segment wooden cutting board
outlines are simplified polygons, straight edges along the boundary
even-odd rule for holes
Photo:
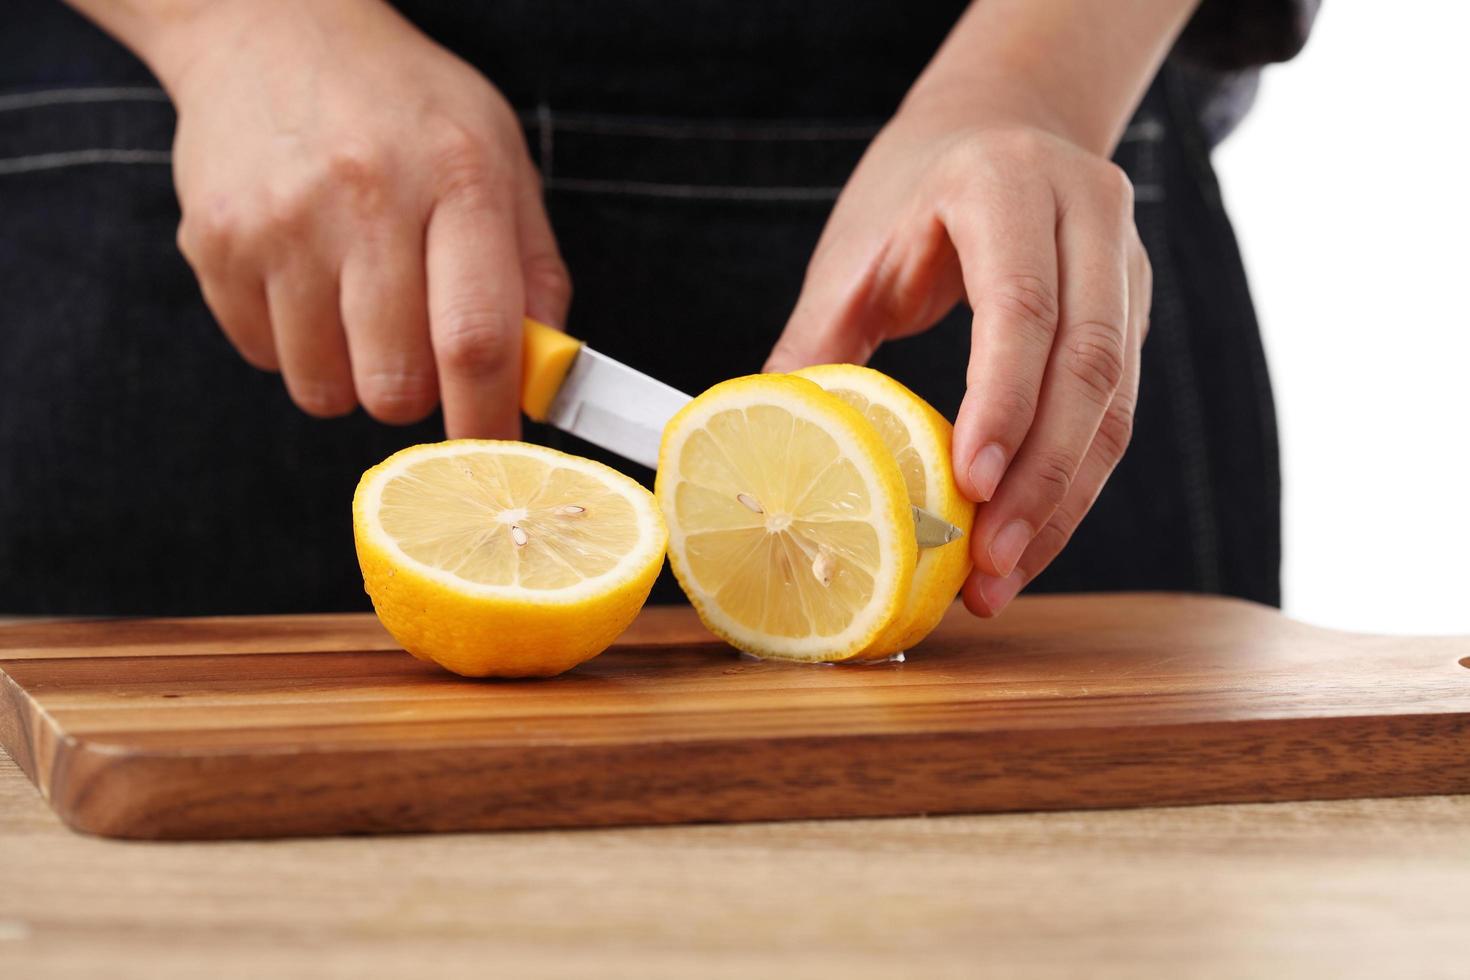
[[[707,634],[687,609],[649,608],[611,652],[550,681],[471,681],[443,673],[400,652],[370,615],[70,622],[0,629],[0,740],[69,826],[121,838],[209,838],[866,816],[1470,792],[1470,638],[1387,638],[1321,631],[1241,601],[1184,595],[1027,597],[995,622],[976,621],[959,609],[905,663],[844,667],[784,665],[743,659]]]

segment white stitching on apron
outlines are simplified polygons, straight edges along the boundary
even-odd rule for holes
[[[543,185],[551,179],[553,172],[554,150],[554,128],[551,111],[548,105],[543,102],[538,105],[536,112],[536,126],[538,138],[540,169]]]
[[[168,97],[162,89],[144,86],[124,87],[97,87],[58,89],[0,95],[0,112],[66,104],[129,101],[168,102]]]
[[[554,132],[635,136],[670,139],[828,141],[871,139],[881,128],[875,125],[847,126],[722,122],[639,120],[608,116],[558,116],[543,102],[532,112],[518,113],[524,125],[536,127],[543,183],[547,190],[667,199],[778,202],[835,201],[841,186],[771,186],[696,185],[658,182],[553,177]],[[100,164],[170,164],[169,151],[105,148],[80,150],[0,159],[0,175]],[[127,101],[168,102],[163,89],[141,86],[57,89],[0,96],[0,112],[56,105]],[[1120,142],[1157,142],[1163,139],[1164,129],[1156,120],[1146,120],[1130,125]],[[1136,201],[1155,202],[1163,199],[1162,187],[1142,183],[1134,188]]]
[[[83,150],[49,153],[7,158],[0,158],[0,176],[78,166],[100,164],[136,164],[167,165],[171,163],[171,151],[135,149],[95,148]]]

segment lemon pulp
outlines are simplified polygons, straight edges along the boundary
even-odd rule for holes
[[[856,659],[881,659],[913,647],[932,631],[945,614],[972,567],[969,550],[975,506],[962,495],[954,481],[951,460],[952,425],[928,403],[901,383],[871,368],[842,364],[812,367],[796,372],[859,411],[879,436],[902,474],[909,501],[959,527],[965,537],[917,552],[915,572],[901,613]]]
[[[602,482],[579,470],[533,455],[482,452],[426,459],[384,485],[377,518],[383,530],[409,558],[473,584],[517,587],[528,590],[558,590],[610,572],[639,540],[639,521],[629,502]]]
[[[406,448],[364,474],[354,499],[354,532],[365,588],[382,623],[406,651],[470,676],[543,676],[559,673],[601,652],[630,624],[644,603],[662,564],[667,534],[652,495],[631,479],[599,463],[524,443],[464,440]]]
[[[758,655],[811,659],[842,659],[861,647],[891,616],[912,569],[914,544],[902,479],[873,432],[855,411],[803,379],[760,375],[719,384],[686,407],[667,428],[657,493],[671,528],[671,563],[706,624],[737,646]]]

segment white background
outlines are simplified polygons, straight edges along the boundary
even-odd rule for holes
[[[1470,6],[1436,0],[1402,0],[1394,4],[1326,0],[1307,49],[1292,62],[1267,69],[1254,111],[1216,153],[1216,166],[1245,256],[1272,370],[1282,437],[1285,522],[1284,602],[1288,614],[1313,623],[1362,631],[1470,633],[1470,321],[1465,294],[1470,261],[1470,53]]]

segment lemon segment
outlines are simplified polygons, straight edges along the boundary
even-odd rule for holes
[[[665,429],[655,491],[670,532],[669,556],[673,570],[707,627],[738,648],[759,656],[811,661],[843,660],[866,648],[898,614],[912,578],[916,548],[903,477],[875,431],[856,410],[804,379],[768,375],[739,378],[714,386],[680,411]]]
[[[860,412],[877,433],[903,476],[909,502],[940,517],[961,529],[966,536],[938,547],[921,549],[901,614],[854,659],[880,659],[913,648],[938,624],[973,567],[968,547],[976,506],[962,495],[954,480],[951,459],[952,425],[922,398],[891,377],[871,368],[835,363],[798,370],[794,375],[810,380]]]
[[[600,653],[630,624],[641,608],[661,567],[667,534],[651,494],[634,481],[601,464],[526,443],[460,440],[406,448],[365,473],[354,496],[354,532],[366,589],[384,626],[410,653],[468,676],[544,676],[559,673]]]

